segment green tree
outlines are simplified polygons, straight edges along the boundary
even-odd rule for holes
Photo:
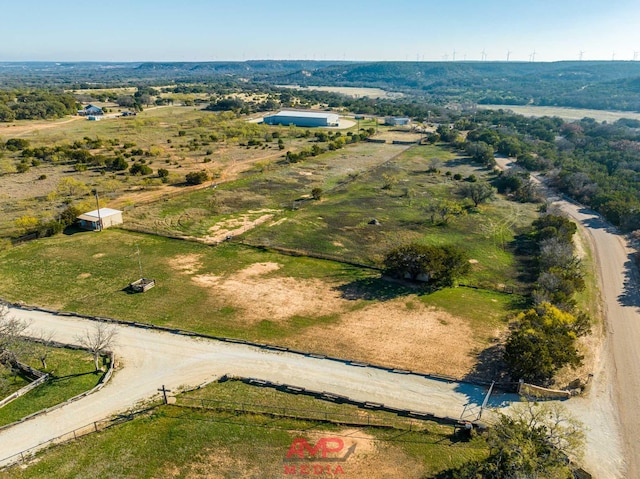
[[[149,175],[153,173],[153,170],[147,165],[140,163],[134,163],[130,168],[129,170],[132,175]]]
[[[10,122],[16,119],[15,112],[5,105],[0,103],[0,122]]]
[[[459,248],[449,245],[425,245],[413,243],[392,249],[386,255],[384,261],[385,273],[395,277],[424,281],[437,287],[452,286],[458,279],[469,271],[470,265],[465,252]]]
[[[493,198],[495,191],[493,187],[488,182],[480,181],[481,182],[470,183],[466,183],[460,187],[460,192],[464,197],[469,198],[473,201],[475,208],[480,204]]]
[[[194,172],[188,173],[185,178],[188,185],[197,185],[203,183],[209,179],[209,177],[206,171],[200,171],[198,172]]]
[[[566,365],[576,367],[580,365],[583,358],[576,348],[575,342],[579,334],[584,334],[583,323],[570,313],[559,309],[549,303],[542,303],[535,309],[531,309],[522,313],[518,316],[505,346],[504,358],[510,374],[513,379],[522,379],[528,382],[539,384],[546,384],[560,368]]]
[[[440,217],[441,223],[444,225],[448,225],[449,222],[453,217],[462,215],[465,211],[463,205],[459,201],[449,200],[444,199],[434,205],[435,210]],[[433,216],[432,221],[433,223]]]
[[[127,169],[128,169],[129,165],[127,161],[121,156],[116,156],[110,163],[110,168],[116,171],[123,171]]]
[[[468,155],[470,155],[473,160],[487,167],[491,167],[495,166],[494,150],[492,146],[482,141],[476,142],[467,142],[465,145],[465,150]]]
[[[435,478],[476,479],[524,479],[528,478],[551,479],[573,479],[573,474],[569,466],[567,458],[576,459],[581,457],[585,439],[582,424],[569,415],[561,404],[553,403],[541,403],[525,402],[512,407],[508,414],[499,413],[497,421],[489,431],[487,439],[491,454],[485,460],[468,463],[458,469],[440,474]]]

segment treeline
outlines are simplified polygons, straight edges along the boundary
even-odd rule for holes
[[[529,63],[517,62],[379,62],[325,67],[317,70],[273,75],[268,78],[275,84],[324,85],[367,87],[375,86],[387,90],[405,92],[422,98],[427,102],[445,105],[453,101],[492,104],[563,106],[582,108],[640,111],[640,62],[580,62]]]
[[[516,159],[516,165],[521,169],[514,172],[502,173],[494,183],[498,190],[522,199],[529,197],[533,187],[524,171],[545,171],[550,185],[601,213],[608,221],[626,231],[640,230],[640,120],[622,119],[610,124],[587,118],[571,123],[551,117],[529,118],[504,111],[483,110],[459,115],[445,134],[437,136],[434,140],[448,141],[455,147],[465,149],[472,158],[489,167],[496,153]],[[467,130],[465,140],[461,132]]]
[[[577,338],[590,332],[590,317],[577,309],[574,294],[583,290],[585,286],[581,261],[574,253],[573,237],[577,230],[575,223],[562,216],[554,214],[546,214],[533,222],[533,230],[529,233],[526,244],[530,244],[536,259],[537,278],[532,296],[534,307],[518,315],[506,343],[504,358],[511,376],[515,380],[522,379],[528,382],[545,385],[549,384],[558,370],[566,366],[577,367],[582,363],[582,358],[576,346]]]
[[[132,143],[120,144],[119,140],[105,140],[98,138],[86,137],[82,140],[77,140],[72,143],[52,146],[44,146],[32,147],[27,139],[12,138],[0,143],[0,155],[4,149],[17,155],[16,173],[24,173],[43,164],[71,164],[76,171],[85,171],[90,168],[113,171],[123,171],[128,169],[132,175],[149,175],[153,173],[152,169],[144,164],[148,158],[158,156],[160,150],[154,146],[146,151]],[[135,162],[130,166],[129,161]]]
[[[418,100],[414,98],[401,98],[393,99],[389,98],[375,99],[366,97],[358,98],[327,91],[280,88],[261,83],[246,84],[227,82],[223,87],[219,85],[177,86],[171,90],[175,92],[210,93],[215,96],[205,109],[212,111],[232,111],[242,114],[277,110],[283,108],[311,108],[320,106],[326,108],[337,110],[344,110],[358,114],[381,116],[401,116],[410,117],[418,121],[438,121],[444,119],[442,109],[434,104]],[[265,99],[260,101],[240,98],[237,93],[265,95]]]
[[[287,151],[285,156],[287,161],[292,163],[296,163],[303,160],[308,157],[315,157],[325,152],[340,149],[346,145],[365,140],[376,132],[372,127],[366,130],[361,128],[360,133],[347,132],[346,136],[339,132],[329,132],[321,131],[314,133],[317,143],[327,143],[326,147],[318,144],[314,144],[309,148],[305,148],[297,153]]]
[[[27,91],[19,90],[12,90],[4,91],[0,90],[0,122],[8,122],[16,120],[48,119],[57,118],[76,113],[80,106],[73,95],[62,92],[46,90],[31,90]]]

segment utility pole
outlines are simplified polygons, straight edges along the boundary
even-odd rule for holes
[[[100,209],[98,194],[98,190],[94,189],[93,191],[95,195],[98,219],[98,231],[102,231],[103,227],[102,228],[102,223]]]

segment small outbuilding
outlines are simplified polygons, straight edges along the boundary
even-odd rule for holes
[[[394,126],[405,126],[410,124],[411,123],[411,119],[406,117],[386,117],[385,120],[385,125]]]
[[[301,127],[324,127],[339,126],[339,115],[332,113],[305,111],[283,110],[276,114],[264,117],[263,122],[269,125],[293,125]]]
[[[109,208],[101,208],[98,210],[94,210],[76,217],[79,221],[79,226],[83,229],[94,231],[100,231],[109,227],[124,223],[123,222],[122,211]]]
[[[89,104],[81,110],[78,110],[78,115],[83,116],[100,116],[104,115],[102,108]]]

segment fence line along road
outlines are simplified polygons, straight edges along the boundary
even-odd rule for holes
[[[123,366],[113,376],[107,386],[91,395],[43,415],[0,432],[0,457],[8,457],[58,437],[61,430],[73,430],[133,408],[138,404],[158,395],[158,389],[162,384],[173,391],[194,387],[224,375],[252,378],[347,397],[353,400],[431,414],[442,417],[459,418],[466,404],[482,405],[487,387],[467,383],[434,379],[425,376],[360,365],[257,346],[212,340],[187,334],[173,334],[145,327],[131,327],[114,323],[118,338],[114,351]],[[93,326],[93,322],[83,318],[11,307],[9,313],[20,319],[30,319],[32,330],[55,331],[57,340],[70,343]],[[501,407],[519,399],[515,394],[493,393],[488,407]]]

